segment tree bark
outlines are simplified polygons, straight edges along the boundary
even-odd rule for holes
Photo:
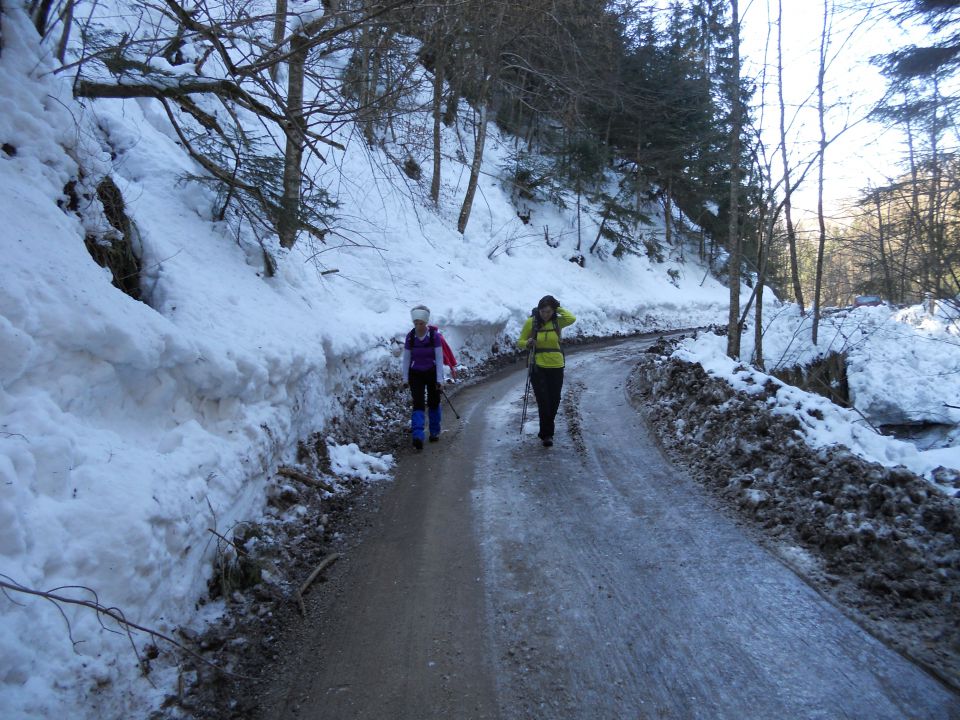
[[[943,275],[941,267],[944,253],[941,241],[943,225],[939,221],[941,167],[940,167],[938,115],[939,99],[939,85],[936,75],[933,80],[930,126],[929,130],[930,140],[930,176],[927,193],[927,216],[926,220],[927,250],[924,265],[929,268],[930,277],[923,290],[933,292],[935,298],[943,297]]]
[[[577,241],[576,250],[579,254],[581,250],[582,242],[582,225],[581,198],[582,194],[581,179],[578,172],[576,184],[576,192],[577,200],[576,209],[577,231]]]
[[[281,201],[281,210],[277,225],[279,240],[282,247],[289,249],[295,244],[299,227],[302,160],[304,137],[303,97],[304,91],[304,68],[309,40],[298,33],[291,37],[291,53],[288,64],[287,121],[285,126],[286,138],[283,178],[283,193]]]
[[[912,122],[908,119],[906,126],[911,183],[910,218],[910,224],[911,231],[907,235],[903,244],[902,255],[902,266],[900,278],[900,286],[901,296],[906,297],[907,291],[909,256],[912,251],[914,243],[918,242],[922,234],[922,225],[920,221],[919,181],[919,171],[916,154]]]
[[[672,208],[672,180],[667,180],[666,187],[662,188],[663,195],[662,200],[664,215],[664,236],[665,242],[668,247],[672,247],[673,241]]]
[[[431,200],[435,205],[439,205],[439,199],[441,179],[441,160],[442,106],[442,96],[444,76],[442,55],[438,52],[435,57],[434,66],[433,110],[433,170],[430,193]]]
[[[740,138],[742,119],[742,111],[739,88],[740,76],[740,54],[738,0],[731,0],[732,48],[732,63],[730,83],[731,115],[729,148],[730,156],[730,183],[728,235],[729,239],[729,255],[728,266],[730,303],[728,321],[727,354],[730,358],[739,359],[741,350],[741,331],[739,317],[741,242],[739,230]]]
[[[463,235],[470,216],[479,178],[481,168],[487,128],[487,102],[490,86],[492,81],[491,72],[485,68],[483,81],[477,102],[479,115],[477,132],[470,175],[465,196],[458,219],[458,231]]]
[[[827,144],[826,138],[824,90],[830,23],[830,0],[823,0],[823,22],[820,49],[817,90],[818,100],[818,116],[820,137],[818,159],[818,192],[817,209],[819,233],[815,280],[813,311],[812,343],[817,346],[820,315],[820,305],[823,277],[823,268],[826,240],[826,230],[823,204],[825,155]]]
[[[36,29],[40,36],[45,36],[47,28],[50,12],[53,4],[53,0],[35,0],[31,6],[31,15]]]
[[[782,8],[782,0],[778,0],[778,25],[777,45],[778,83],[777,87],[780,116],[780,146],[784,177],[784,213],[789,251],[791,277],[795,298],[800,308],[801,314],[804,314],[804,301],[802,288],[800,280],[795,228],[793,224],[792,213],[792,195],[793,189],[791,182],[790,165],[788,159],[785,120],[786,111],[783,93],[783,73],[782,28],[783,17]]]
[[[280,46],[285,36],[286,29],[287,7],[288,0],[276,0],[276,14],[274,22],[273,43],[278,52],[281,51]],[[278,62],[270,65],[269,74],[273,82],[277,82],[280,63]]]
[[[878,190],[874,195],[875,206],[877,216],[878,238],[881,267],[883,274],[886,299],[892,302],[902,302],[902,299],[895,297],[891,273],[890,261],[887,252],[886,227],[884,221],[881,202],[880,192]]]
[[[754,336],[754,352],[753,363],[761,371],[766,370],[763,355],[763,305],[767,268],[778,214],[774,194],[771,188],[767,205],[768,219],[762,224],[761,237],[758,246],[758,256],[757,260],[758,274],[757,285],[755,289],[756,302]]]
[[[63,63],[65,59],[67,47],[73,25],[73,19],[75,4],[75,0],[67,0],[62,13],[62,31],[56,52],[56,56],[59,62]]]
[[[599,228],[595,239],[589,250],[590,254],[594,254],[596,249],[597,248],[602,237],[605,226],[611,211],[610,205],[604,211]]]

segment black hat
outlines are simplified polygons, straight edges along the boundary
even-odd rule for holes
[[[540,299],[537,306],[539,308],[550,307],[556,310],[560,305],[559,301],[551,295],[546,295]]]

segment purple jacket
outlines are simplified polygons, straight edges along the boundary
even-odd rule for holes
[[[423,371],[436,370],[438,383],[443,383],[442,347],[439,331],[427,331],[422,339],[416,337],[416,331],[412,330],[406,337],[404,347],[401,372],[404,382],[409,382],[409,370]]]

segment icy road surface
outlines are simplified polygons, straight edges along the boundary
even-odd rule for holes
[[[569,354],[562,409],[554,448],[539,446],[534,399],[522,437],[519,430],[525,375],[521,367],[459,394],[454,400],[463,419],[457,422],[446,406],[443,440],[401,460],[368,537],[338,565],[324,591],[323,610],[307,629],[300,657],[293,658],[265,713],[270,718],[403,720],[450,719],[706,720],[960,718],[959,699],[922,670],[863,631],[751,539],[714,505],[686,475],[665,460],[626,397],[625,382],[645,341],[635,340]]]

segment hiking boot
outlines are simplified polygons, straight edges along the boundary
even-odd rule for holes
[[[553,439],[549,437],[545,438],[543,438],[542,443],[544,447],[552,447],[553,445]]]
[[[430,435],[429,438],[429,442],[435,442],[439,441],[440,437],[439,435]]]
[[[414,438],[412,442],[414,448],[418,450],[422,450],[423,446],[423,440],[419,438]]]

